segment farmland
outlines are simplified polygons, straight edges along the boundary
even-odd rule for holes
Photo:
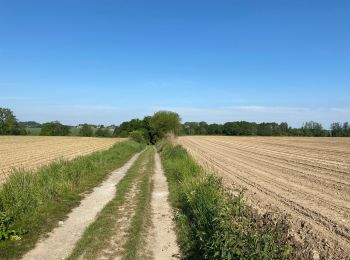
[[[58,159],[67,159],[69,160],[81,155],[85,155],[100,150],[106,149],[123,139],[111,138],[69,137],[51,137],[37,136],[33,137],[25,136],[0,136],[0,182],[4,181],[4,180],[12,168],[34,169]]]
[[[219,137],[197,136],[195,137],[180,137],[177,142],[182,145],[208,170],[222,176],[227,187],[243,187],[247,189],[246,196],[248,203],[262,213],[267,212],[276,212],[276,215],[286,217],[291,225],[291,234],[295,240],[300,242],[310,253],[310,258],[319,256],[340,258],[349,255],[350,249],[350,139],[344,138],[333,138],[259,137]]]

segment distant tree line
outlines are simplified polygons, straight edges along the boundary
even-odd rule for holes
[[[350,135],[350,129],[349,122],[345,122],[341,124],[342,123],[336,122],[338,123],[332,123],[331,126],[331,135],[335,137],[349,137]]]
[[[81,136],[90,137],[94,136],[99,137],[111,137],[112,135],[112,134],[108,128],[106,128],[102,125],[100,125],[98,129],[95,132],[94,129],[91,125],[85,123],[85,124],[80,125],[79,135]]]
[[[204,122],[187,122],[183,124],[181,134],[186,135],[217,135],[240,136],[311,136],[316,137],[337,136],[350,137],[350,132],[349,123],[331,123],[331,130],[324,129],[321,124],[313,121],[305,122],[301,128],[292,128],[285,121],[279,124],[274,122],[267,122],[259,123],[242,121],[228,122],[221,124],[208,124]]]
[[[228,122],[221,124],[209,124],[205,122],[190,122],[180,123],[181,119],[177,113],[169,111],[160,111],[151,116],[146,116],[142,119],[133,119],[129,121],[122,122],[120,125],[115,127],[113,132],[101,125],[97,130],[93,126],[88,124],[83,124],[79,125],[79,131],[77,134],[81,136],[88,136],[107,137],[111,136],[120,137],[131,137],[136,140],[142,140],[148,143],[156,143],[159,139],[163,138],[166,133],[173,132],[180,135],[217,135],[240,136],[306,136],[323,137],[327,136],[340,137],[350,137],[350,129],[349,122],[340,123],[338,122],[332,123],[329,130],[324,129],[321,124],[313,121],[305,122],[301,128],[290,127],[286,122],[279,123],[273,122],[267,122],[259,123],[243,121],[238,121]],[[24,135],[28,134],[26,128],[40,127],[40,135],[53,136],[66,136],[71,134],[71,126],[64,125],[57,121],[49,122],[42,124],[33,121],[21,122],[18,121],[11,110],[7,108],[0,108],[0,135]]]

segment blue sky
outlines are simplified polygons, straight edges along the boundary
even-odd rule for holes
[[[253,121],[286,121],[295,126],[299,126],[306,120],[320,121],[327,128],[332,121],[350,121],[350,1],[294,0],[258,0],[204,1],[178,0],[168,1],[98,0],[0,1],[0,107],[10,107],[20,120],[35,120],[41,122],[56,120],[69,124],[86,122],[109,124],[144,116],[160,109],[176,110],[185,121],[199,121],[218,122],[242,120]]]

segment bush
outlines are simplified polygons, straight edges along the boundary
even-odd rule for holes
[[[41,136],[65,136],[69,135],[70,131],[70,127],[62,124],[58,121],[56,121],[52,122],[44,123],[42,126],[40,133]]]
[[[98,128],[95,133],[95,136],[98,137],[110,137],[111,135],[110,131],[108,129],[102,128]]]
[[[146,143],[146,141],[144,137],[144,132],[139,130],[134,130],[136,131],[132,131],[129,135],[129,138],[134,141],[140,143]]]
[[[79,134],[80,136],[89,137],[93,136],[93,129],[90,125],[86,124],[83,124],[79,131]]]
[[[129,132],[125,131],[121,131],[118,136],[118,137],[122,138],[126,138],[129,137]]]

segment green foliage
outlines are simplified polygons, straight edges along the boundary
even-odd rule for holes
[[[0,135],[26,135],[26,131],[24,127],[19,123],[11,110],[7,108],[0,108]]]
[[[98,137],[110,137],[111,135],[111,131],[110,133],[109,129],[103,128],[98,128],[95,132],[95,136]]]
[[[177,113],[169,111],[159,111],[154,114],[150,120],[149,124],[151,129],[155,130],[159,138],[163,138],[167,133],[171,133],[178,134],[181,128],[181,126],[180,121],[181,121],[180,117]]]
[[[258,128],[256,123],[250,123],[245,121],[241,121],[239,122],[228,122],[223,125],[223,133],[225,133],[227,135],[257,135],[258,129],[256,128]]]
[[[85,123],[86,124],[83,124],[79,131],[79,134],[80,136],[89,137],[93,136],[93,128],[89,125]]]
[[[131,141],[127,141],[118,143],[108,150],[98,152],[85,156],[79,157],[70,161],[58,161],[41,168],[36,172],[17,171],[10,175],[8,179],[0,188],[0,213],[6,213],[6,215],[11,217],[10,229],[15,230],[28,230],[27,235],[22,235],[22,239],[18,241],[9,241],[11,240],[0,241],[0,259],[10,259],[17,258],[26,251],[34,246],[41,235],[49,231],[73,208],[78,204],[81,199],[81,194],[88,191],[97,185],[114,169],[121,166],[135,153],[143,149],[144,145]]]
[[[310,122],[305,122],[302,127],[302,131],[303,129],[304,136],[317,136],[315,137],[327,136],[327,131],[324,130],[321,124],[313,121],[308,121]]]
[[[331,136],[338,137],[350,137],[350,129],[349,122],[345,122],[342,124],[338,122],[331,124]]]
[[[127,138],[129,136],[129,132],[125,131],[121,131],[119,135],[117,135],[121,138]]]
[[[189,259],[284,259],[290,257],[290,250],[287,237],[283,222],[265,221],[266,216],[259,216],[243,202],[243,192],[239,190],[238,195],[227,194],[224,190],[221,180],[214,176],[206,174],[187,153],[182,147],[165,144],[157,145],[161,151],[161,157],[169,185],[170,193],[170,201],[177,211],[176,218],[178,236],[183,257]]]
[[[5,212],[0,212],[0,241],[2,240],[6,240],[17,241],[21,239],[21,237],[20,236],[26,232],[22,230],[17,231],[14,229],[13,228],[13,218],[10,216]]]
[[[182,126],[181,134],[186,135],[217,135],[240,136],[314,136],[318,137],[330,135],[329,131],[323,129],[322,125],[314,121],[307,122],[300,128],[292,128],[288,126],[288,123],[284,122],[279,124],[274,122],[266,122],[260,123],[241,121],[237,121],[233,122],[227,122],[223,124],[211,124],[209,125],[205,122],[185,122]],[[339,123],[335,123],[330,126],[334,128],[334,136],[350,136],[350,131],[347,135],[344,130],[339,131]],[[340,126],[341,129],[347,129],[345,128]],[[349,124],[343,123],[347,126]]]
[[[120,125],[116,127],[113,133],[113,136],[124,137],[128,137],[132,131],[139,131],[143,132],[143,136],[146,142],[154,144],[159,140],[163,138],[166,134],[171,132],[177,134],[179,133],[181,129],[180,118],[178,114],[173,112],[167,111],[160,111],[151,116],[146,116],[143,120],[135,119],[121,123]]]
[[[129,137],[130,139],[139,143],[146,143],[146,141],[144,137],[144,132],[140,130],[136,130],[132,131],[129,135]]]
[[[145,122],[143,120],[137,119],[132,119],[132,120],[121,123],[120,126],[117,126],[114,131],[113,135],[121,137],[122,132],[124,136],[122,137],[128,137],[126,136],[125,136],[125,132],[129,133],[133,131],[141,129],[146,128]]]
[[[60,122],[56,121],[52,122],[50,122],[42,124],[40,135],[43,136],[65,136],[69,135],[70,131],[70,127],[62,124]]]

